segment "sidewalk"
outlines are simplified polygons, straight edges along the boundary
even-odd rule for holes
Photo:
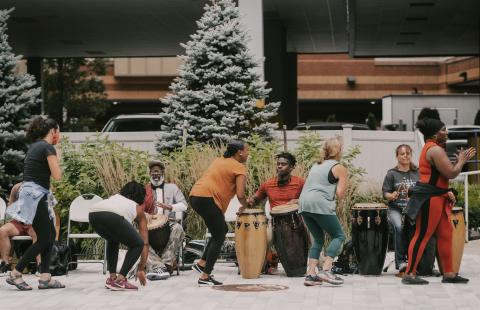
[[[87,310],[98,309],[118,310],[151,309],[189,309],[202,310],[211,309],[263,309],[274,310],[333,309],[337,310],[348,309],[416,309],[480,309],[480,241],[473,241],[467,244],[462,263],[462,274],[470,279],[470,284],[464,285],[441,284],[441,278],[428,278],[430,285],[422,286],[406,286],[401,284],[400,279],[395,277],[393,268],[379,277],[347,276],[343,287],[334,287],[325,285],[313,287],[304,287],[302,278],[288,278],[284,275],[266,276],[252,280],[241,279],[233,265],[217,264],[215,271],[216,278],[226,284],[256,283],[286,285],[288,290],[268,292],[229,292],[214,290],[207,287],[197,288],[197,274],[192,271],[185,271],[165,281],[148,282],[147,286],[142,288],[137,292],[112,292],[104,288],[105,277],[101,272],[101,265],[82,264],[77,271],[71,272],[68,277],[59,277],[60,281],[67,285],[67,289],[59,290],[40,291],[36,288],[29,292],[20,292],[5,283],[5,278],[0,278],[0,309],[46,309],[50,310],[73,309],[83,309]],[[36,284],[36,277],[27,275],[26,281],[31,284]],[[386,262],[390,259],[393,253],[389,253]]]

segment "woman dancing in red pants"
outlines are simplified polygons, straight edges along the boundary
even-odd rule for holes
[[[416,269],[426,246],[433,233],[437,238],[437,247],[444,273],[442,283],[467,283],[468,279],[461,277],[452,271],[452,227],[448,217],[455,202],[455,195],[448,187],[449,180],[459,175],[465,163],[475,155],[475,148],[470,148],[457,154],[457,161],[453,166],[444,149],[447,138],[447,131],[444,124],[439,120],[426,118],[417,122],[417,127],[424,136],[426,143],[422,150],[419,162],[419,182],[411,189],[409,202],[405,212],[408,219],[416,221],[416,230],[414,236],[409,245],[408,252],[408,264],[405,276],[401,282],[405,284],[429,284],[427,281],[416,276]]]

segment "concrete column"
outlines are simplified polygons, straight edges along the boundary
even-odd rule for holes
[[[41,94],[42,100],[39,106],[35,107],[32,112],[34,114],[43,114],[44,111],[43,106],[43,91],[42,70],[42,58],[36,57],[30,57],[28,58],[27,59],[27,73],[28,73],[34,76],[36,83],[37,87],[41,87]]]
[[[344,124],[343,126],[342,124],[343,132],[343,149],[346,151],[352,146],[353,142],[353,132],[352,134],[353,125],[349,124]]]
[[[238,0],[238,5],[240,12],[243,25],[248,32],[251,39],[248,44],[250,51],[253,55],[259,62],[258,72],[264,80],[264,50],[263,27],[263,4],[261,0]]]
[[[278,112],[279,116],[278,122],[282,125],[287,125],[287,129],[292,129],[298,122],[297,82],[297,53],[289,53],[286,51],[287,47],[286,31],[281,20],[275,19],[267,19],[264,24],[265,34],[265,78],[268,83],[267,87],[273,89],[270,94],[269,101],[280,101],[281,105]]]

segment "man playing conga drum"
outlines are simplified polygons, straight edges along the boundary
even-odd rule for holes
[[[169,234],[169,236],[160,236],[168,239],[166,246],[161,252],[156,251],[152,246],[153,240],[150,240],[149,255],[146,266],[147,278],[150,280],[161,280],[169,278],[174,269],[178,251],[185,234],[184,230],[181,224],[176,221],[177,218],[183,218],[183,214],[187,209],[187,203],[183,194],[176,184],[164,182],[165,167],[163,163],[156,160],[149,162],[150,176],[150,182],[145,186],[146,192],[145,200],[143,205],[144,211],[148,214],[147,219],[152,217],[151,215],[166,215],[170,221],[165,225],[169,225],[169,229],[160,231],[164,234]]]
[[[258,203],[268,197],[269,202],[271,209],[281,205],[298,203],[298,199],[302,190],[305,180],[296,176],[292,176],[291,174],[296,164],[296,159],[291,153],[283,152],[276,156],[277,162],[277,176],[270,179],[261,185],[254,196],[250,197],[248,200],[249,205],[252,206]],[[277,257],[276,252],[271,246],[267,253],[267,261],[269,265],[267,271],[270,274],[276,270],[278,262],[278,259],[273,259],[269,256]]]

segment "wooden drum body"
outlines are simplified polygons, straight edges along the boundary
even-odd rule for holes
[[[454,207],[451,212],[450,221],[452,224],[453,231],[452,232],[452,266],[453,272],[457,273],[459,272],[464,249],[465,241],[465,225],[464,212],[463,208],[458,207]]]
[[[304,276],[306,272],[309,246],[309,237],[302,218],[298,213],[298,205],[294,204],[290,205],[281,205],[271,209],[271,214],[273,221],[273,237],[276,250],[277,250],[280,261],[288,277],[297,277]]]
[[[259,209],[246,209],[243,213],[238,215],[235,230],[235,244],[237,260],[242,277],[248,279],[258,278],[260,275],[264,265],[267,247],[267,220],[264,212]]]
[[[352,207],[352,214],[351,218],[352,224],[352,238],[355,255],[357,259],[359,271],[360,275],[380,275],[383,267],[387,250],[388,240],[388,232],[387,205],[376,203],[359,203]]]

